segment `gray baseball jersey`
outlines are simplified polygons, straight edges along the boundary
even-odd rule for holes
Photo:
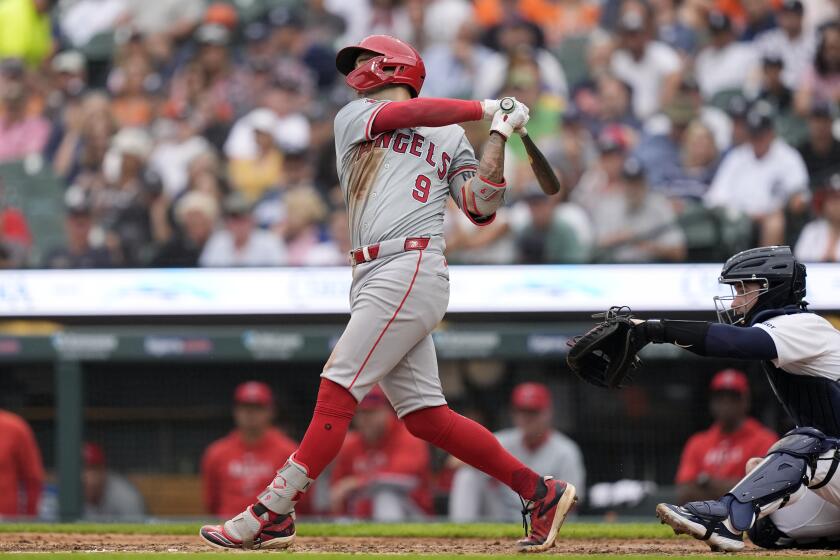
[[[515,492],[483,473],[469,466],[463,466],[455,473],[449,504],[450,519],[459,522],[469,522],[487,519],[506,521],[518,519],[521,504],[518,496]],[[522,432],[514,427],[494,433],[504,448],[534,471],[568,481],[576,487],[579,496],[583,495],[586,478],[582,454],[577,444],[569,437],[559,432],[553,431],[544,444],[535,449],[528,448],[523,441]]]
[[[443,234],[444,210],[450,193],[461,208],[463,178],[474,175],[478,162],[461,126],[453,125],[436,128],[420,127],[412,129],[399,129],[372,136],[371,127],[376,114],[390,102],[358,98],[341,109],[335,119],[335,139],[338,175],[349,213],[352,245],[356,248],[389,239],[427,235],[439,236]]]
[[[350,298],[351,318],[324,368],[322,376],[348,389],[358,402],[378,382],[400,418],[418,409],[445,404],[431,332],[444,316],[449,298],[449,281],[443,242],[443,219],[448,196],[452,195],[460,207],[466,180],[475,173],[477,165],[473,151],[460,127],[399,129],[372,136],[371,129],[375,116],[388,102],[360,98],[343,107],[334,120],[338,175],[348,208],[351,238],[354,249],[377,243],[413,237],[430,237],[426,250],[403,252],[354,266]]]

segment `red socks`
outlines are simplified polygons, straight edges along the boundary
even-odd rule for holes
[[[463,461],[504,483],[526,499],[534,500],[543,498],[547,489],[541,477],[505,450],[491,432],[477,423],[453,412],[447,405],[418,410],[407,415],[403,419],[408,430],[414,435],[444,450]],[[312,420],[295,455],[295,461],[306,466],[308,478],[316,479],[339,452],[358,404],[351,394],[343,386],[322,378]]]
[[[408,430],[414,435],[444,450],[463,461],[506,484],[524,498],[530,500],[540,499],[545,496],[546,489],[542,477],[527,467],[503,448],[494,435],[483,426],[454,412],[447,405],[418,410],[407,415],[403,419]]]
[[[357,406],[356,400],[345,388],[329,380],[322,378],[312,419],[298,449],[294,455],[295,460],[306,467],[309,478],[316,479],[335,457],[338,453],[343,443]]]

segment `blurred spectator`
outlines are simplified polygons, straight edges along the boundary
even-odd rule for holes
[[[782,79],[784,63],[782,59],[774,55],[765,55],[762,60],[761,67],[761,80],[757,98],[765,101],[771,104],[775,109],[776,113],[789,113],[793,108],[793,92],[787,87]]]
[[[620,189],[621,171],[628,148],[628,141],[625,133],[619,128],[611,127],[602,131],[597,140],[597,150],[599,155],[594,165],[588,168],[572,191],[571,200],[580,205],[591,214],[595,211],[603,197]]]
[[[428,445],[408,432],[401,420],[397,419],[383,391],[376,385],[359,404],[353,420],[355,430],[347,435],[341,450],[335,460],[330,480],[332,509],[333,513],[383,522],[395,522],[424,517],[431,509],[431,496],[429,491],[430,457]]]
[[[504,0],[477,0],[475,4],[475,13],[477,21],[484,26],[490,27],[512,18],[522,18],[539,25],[545,31],[548,44],[559,45],[564,37],[584,34],[596,27],[599,20],[600,12],[598,3],[582,0],[576,0],[564,2],[555,2],[544,0],[519,0],[515,2],[508,2]]]
[[[835,21],[825,25],[821,30],[817,44],[817,49],[812,64],[804,73],[795,97],[795,104],[797,112],[802,115],[807,115],[815,102],[822,102],[837,105],[840,101],[840,21]]]
[[[207,512],[218,517],[230,517],[246,508],[273,478],[275,472],[297,448],[297,444],[272,425],[275,412],[274,396],[269,386],[259,381],[248,381],[237,386],[234,395],[233,415],[235,428],[230,434],[212,443],[205,452],[201,464],[201,473],[204,492],[204,501]]]
[[[91,241],[93,225],[92,207],[89,199],[81,188],[75,186],[68,189],[65,198],[65,210],[66,214],[64,227],[66,246],[50,249],[44,257],[43,266],[47,268],[65,268],[70,269],[93,268],[107,268],[112,266],[112,259],[108,250],[101,246],[92,246]]]
[[[30,228],[25,216],[19,209],[11,207],[0,208],[0,248],[2,252],[0,268],[20,268],[28,264],[29,252],[32,246],[33,240]]]
[[[200,124],[195,122],[195,116],[186,111],[164,121],[158,121],[156,129],[158,140],[157,145],[149,157],[149,168],[160,176],[164,194],[172,199],[189,187],[189,171],[190,165],[195,159],[207,154],[211,154],[211,159],[215,157],[214,149],[205,138],[199,135]]]
[[[50,133],[50,125],[48,121],[39,115],[29,114],[27,110],[28,94],[23,82],[11,82],[6,84],[0,95],[0,163],[7,161],[19,160],[31,155],[39,154],[45,147]]]
[[[297,75],[299,79],[310,81],[314,78],[314,86],[325,90],[335,83],[337,74],[335,70],[335,52],[328,46],[332,39],[323,44],[316,40],[304,27],[306,23],[297,11],[283,7],[278,7],[269,12],[269,22],[272,27],[271,40],[273,51],[279,55],[272,62],[278,69],[278,76],[283,77]],[[423,46],[404,35],[397,35],[411,42],[419,49]]]
[[[252,207],[240,193],[234,193],[225,198],[223,206],[224,226],[213,234],[207,242],[199,259],[200,266],[207,267],[256,266],[275,266],[285,264],[287,259],[286,248],[278,235],[256,228],[251,212]]]
[[[764,456],[770,446],[776,442],[778,436],[748,415],[750,405],[748,381],[744,373],[732,368],[715,373],[710,385],[709,409],[714,422],[709,429],[692,435],[685,444],[676,477],[678,503],[709,499],[727,492],[744,476],[746,463],[751,457]]]
[[[498,51],[490,56],[483,64],[481,70],[478,74],[473,94],[477,99],[496,98],[504,87],[516,63],[536,65],[538,90],[548,94],[565,98],[568,93],[568,86],[564,71],[557,58],[544,48],[544,40],[541,30],[536,25],[520,19],[515,19],[490,30],[489,44]]]
[[[111,32],[123,21],[129,17],[128,7],[125,0],[75,0],[71,2],[61,2],[58,26],[63,36],[67,38],[72,46],[78,48],[86,46],[93,38],[102,33]]]
[[[248,116],[253,132],[256,151],[253,157],[231,158],[228,164],[228,172],[232,186],[244,194],[253,203],[260,198],[266,189],[281,182],[281,177],[283,166],[283,155],[276,146],[274,134],[279,120],[270,109],[257,109]]]
[[[633,104],[635,116],[643,120],[654,114],[671,100],[678,89],[682,64],[676,50],[663,43],[651,38],[651,15],[647,5],[628,2],[619,21],[620,47],[613,53],[610,63],[611,70],[617,77],[631,86],[633,90]]]
[[[0,442],[0,517],[34,516],[38,510],[38,504],[44,479],[44,471],[39,450],[31,429],[24,419],[8,411],[0,410]]]
[[[699,52],[695,61],[695,76],[704,97],[711,100],[718,93],[742,89],[752,75],[756,74],[759,58],[758,52],[752,44],[747,42],[737,42],[732,24],[728,16],[720,12],[711,12],[708,17],[708,25],[711,35],[710,43]]]
[[[88,520],[111,521],[141,520],[145,513],[145,507],[143,498],[135,486],[124,477],[108,469],[105,453],[101,446],[89,442],[85,442],[82,450],[84,466],[82,476],[84,503],[83,516]]]
[[[521,202],[511,210],[510,225],[516,236],[516,242],[519,256],[517,261],[523,264],[580,263],[588,262],[591,255],[593,239],[592,227],[584,210],[574,203],[555,204],[555,199],[547,196],[534,184],[526,193]]]
[[[17,58],[22,59],[30,66],[38,66],[50,53],[52,47],[50,11],[56,0],[4,0],[0,5],[0,59],[7,58]]]
[[[791,90],[795,89],[798,85],[814,56],[816,48],[816,38],[811,30],[805,29],[803,22],[804,6],[801,0],[784,0],[776,16],[779,27],[760,34],[755,41],[756,46],[763,56],[780,59],[783,70],[781,78],[784,85]]]
[[[832,174],[840,169],[840,142],[833,136],[833,118],[830,105],[822,103],[816,103],[811,108],[808,120],[808,139],[798,148],[806,166],[812,188],[825,183],[826,179]]]
[[[153,96],[154,88],[160,85],[160,76],[155,74],[147,58],[134,57],[123,61],[120,65],[113,69],[108,78],[108,88],[113,98],[111,105],[111,113],[120,127],[148,126],[157,113],[157,99]]]
[[[505,264],[515,261],[516,249],[513,238],[510,234],[509,209],[501,208],[497,211],[495,220],[479,228],[455,205],[454,201],[450,201],[447,207],[447,212],[444,219],[445,227],[444,231],[447,250],[447,258],[451,263],[466,264]]]
[[[205,0],[155,0],[151,4],[146,0],[125,0],[129,10],[129,25],[143,35],[161,34],[170,39],[180,40],[186,38],[201,20],[205,10]]]
[[[427,71],[427,76],[423,88],[423,95],[429,97],[474,98],[474,87],[485,67],[486,62],[492,55],[492,51],[477,42],[479,29],[471,21],[461,26],[451,43],[442,42],[434,44],[422,54]]]
[[[623,163],[621,189],[603,197],[594,210],[592,216],[595,231],[598,260],[605,262],[623,262],[680,261],[686,257],[686,247],[684,234],[677,224],[672,207],[664,196],[648,189],[645,170],[641,161],[633,156]]]
[[[731,121],[732,126],[728,145],[727,153],[735,148],[749,142],[749,133],[746,118],[749,108],[749,102],[743,95],[737,94],[730,97],[726,104],[726,114]]]
[[[815,201],[818,207],[818,218],[808,223],[802,231],[795,247],[795,254],[798,259],[804,262],[840,262],[840,173],[835,173],[818,183],[814,191]]]
[[[743,0],[741,3],[744,9],[745,18],[740,37],[740,41],[754,41],[757,36],[769,30],[773,29],[777,26],[775,17],[773,0]]]
[[[517,385],[511,395],[511,414],[514,427],[502,430],[495,434],[502,446],[531,469],[565,480],[574,485],[582,498],[585,489],[586,475],[581,450],[574,441],[552,427],[553,411],[552,399],[548,387],[540,383],[529,382]],[[474,468],[464,465],[459,468],[455,475],[449,503],[449,515],[451,520],[459,522],[471,522],[488,519],[496,521],[510,521],[518,518],[521,507],[519,496],[504,486]]]
[[[286,213],[286,218],[279,228],[288,250],[288,264],[295,266],[305,266],[335,264],[343,264],[345,257],[335,244],[323,238],[324,234],[320,225],[325,219],[327,215],[327,208],[320,196],[314,188],[302,186],[292,189],[284,198]]]
[[[710,207],[721,207],[751,216],[757,230],[757,244],[762,245],[781,244],[784,238],[785,226],[784,208],[789,207],[799,210],[804,207],[807,197],[808,173],[800,154],[781,139],[777,137],[773,127],[774,109],[765,102],[758,102],[748,113],[746,119],[749,135],[749,142],[733,149],[725,156],[709,190],[704,198],[705,204]],[[750,181],[744,181],[744,177],[749,177]]]
[[[212,234],[218,219],[219,211],[218,203],[212,195],[198,191],[193,191],[180,198],[175,205],[175,219],[177,227],[175,232],[171,239],[163,245],[150,265],[157,267],[194,267],[198,266],[204,246]]]
[[[674,179],[681,176],[681,149],[684,144],[684,134],[689,124],[700,116],[693,102],[686,95],[680,95],[664,107],[662,115],[667,119],[654,128],[665,128],[665,133],[648,133],[640,141],[634,152],[635,156],[639,159],[647,172],[647,182],[654,188],[663,192],[668,196],[678,196],[670,190],[673,185]],[[659,114],[655,119],[659,120]]]

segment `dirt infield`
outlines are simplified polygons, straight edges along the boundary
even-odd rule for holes
[[[214,549],[203,544],[197,536],[173,535],[79,534],[9,533],[0,535],[0,552],[206,552]],[[502,554],[515,552],[514,543],[506,540],[455,538],[323,537],[299,537],[294,546],[294,552],[325,553],[371,553],[478,554]],[[708,548],[704,544],[685,538],[675,539],[574,539],[560,540],[551,552],[558,554],[655,554],[676,555],[709,553]],[[795,555],[811,555],[821,553],[796,551]],[[783,553],[769,553],[763,550],[763,554],[780,555],[794,555],[789,552]]]

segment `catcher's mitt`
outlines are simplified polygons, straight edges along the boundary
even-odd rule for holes
[[[569,341],[570,350],[567,356],[567,363],[574,373],[587,382],[600,387],[616,388],[622,386],[629,378],[629,373],[641,363],[637,355],[638,349],[634,333],[634,325],[628,306],[614,306],[604,313],[592,317],[605,319],[586,333]]]

